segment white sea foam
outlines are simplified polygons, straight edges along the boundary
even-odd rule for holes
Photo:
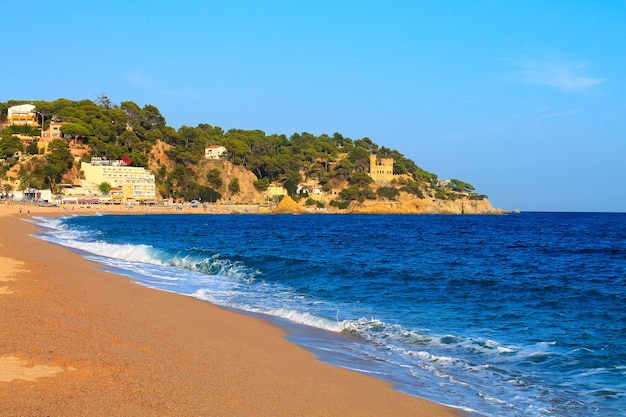
[[[263,314],[286,319],[292,322],[334,332],[340,332],[342,327],[341,323],[335,321],[309,312],[305,312],[285,307],[276,307],[256,305],[252,305],[248,302],[238,302],[236,301],[242,293],[238,291],[220,292],[214,288],[210,289],[201,289],[194,293],[195,297],[218,304],[225,305],[241,309],[246,311]],[[243,297],[242,300],[249,300],[249,298]],[[275,294],[278,291],[274,290]]]
[[[155,264],[161,264],[160,260],[153,255],[152,248],[148,245],[124,244],[116,244],[99,241],[93,239],[97,234],[97,232],[84,232],[77,230],[68,230],[63,223],[61,219],[43,219],[37,223],[51,231],[47,234],[36,236],[42,239],[64,246],[84,252],[109,258]]]
[[[285,318],[293,322],[335,332],[339,332],[342,327],[341,323],[306,312],[283,308],[269,309],[264,313],[280,317]]]

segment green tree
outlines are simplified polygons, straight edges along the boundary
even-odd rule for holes
[[[114,105],[110,99],[106,94],[107,93],[103,93],[96,99],[96,103],[101,107],[107,110],[111,110],[114,106]]]
[[[451,179],[449,185],[452,190],[458,192],[468,192],[473,191],[476,189],[470,184],[457,179]]]
[[[293,197],[296,195],[297,187],[296,183],[290,179],[283,184],[283,187],[286,189],[289,196]]]
[[[38,141],[33,141],[25,148],[25,152],[30,155],[34,155],[38,153]]]
[[[46,156],[47,162],[43,170],[45,182],[53,192],[57,183],[61,180],[62,174],[72,167],[73,159],[69,149],[69,145],[63,139],[53,139],[48,146],[49,154]]]
[[[264,192],[262,191],[266,191],[269,186],[269,180],[266,178],[262,178],[253,182],[253,186],[259,191]]]
[[[348,182],[352,185],[354,185],[358,187],[365,187],[374,182],[374,181],[368,174],[361,172],[355,172],[348,178]]]
[[[18,189],[23,191],[24,190],[34,188],[40,188],[36,176],[31,172],[21,172],[20,175],[20,183],[18,187]]]
[[[22,152],[24,148],[22,143],[19,138],[9,133],[4,133],[4,131],[0,140],[0,158],[8,158],[13,156],[17,152]]]
[[[106,182],[102,182],[99,186],[99,190],[102,194],[106,194],[105,195],[110,193],[111,189],[112,188],[110,183]]]
[[[368,154],[371,153],[375,153],[378,149],[378,145],[373,142],[370,138],[366,137],[363,138],[358,140],[355,140],[354,143],[355,147],[359,147],[364,149],[367,150]]]
[[[344,159],[346,158],[340,160],[338,165],[334,168],[335,177],[342,180],[347,180],[352,172],[354,171],[355,165],[348,159]]]
[[[69,123],[60,127],[60,131],[65,135],[70,135],[73,140],[77,139],[79,137],[88,137],[91,133],[89,126],[82,123]]]
[[[358,187],[354,186],[350,186],[340,191],[342,192],[338,193],[342,199],[346,201],[349,201],[358,200],[361,195],[360,190]]]
[[[0,121],[2,121],[6,120],[9,105],[6,103],[0,102]]]
[[[132,129],[139,127],[141,122],[142,116],[142,112],[138,105],[131,101],[123,101],[120,105],[120,109],[126,114],[127,118],[127,125]]]
[[[370,157],[370,153],[367,148],[361,147],[354,147],[350,153],[348,158],[354,165],[354,169],[359,172],[369,172]]]
[[[161,114],[157,107],[148,104],[143,107],[141,112],[142,120],[142,127],[147,129],[156,128],[161,128],[165,127],[166,123],[165,118]]]
[[[134,132],[129,130],[125,130],[121,135],[117,136],[116,144],[122,146],[126,147],[131,148],[138,145],[142,141]]]
[[[3,189],[5,193],[5,195],[9,195],[9,193],[13,190],[13,186],[11,184],[7,183],[6,183],[4,184],[3,185]]]

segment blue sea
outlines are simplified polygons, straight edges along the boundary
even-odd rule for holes
[[[87,258],[148,287],[189,295],[215,304],[259,315],[290,330],[290,340],[314,352],[321,360],[387,380],[400,391],[486,416],[626,416],[626,214],[588,213],[525,213],[493,216],[430,215],[106,215],[37,219],[45,231],[38,237],[77,250]]]

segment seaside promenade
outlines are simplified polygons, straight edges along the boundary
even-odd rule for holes
[[[317,361],[311,353],[287,341],[282,330],[260,319],[237,313],[188,297],[150,289],[131,283],[129,279],[103,271],[71,251],[32,237],[39,229],[29,221],[29,216],[57,216],[69,213],[64,208],[1,204],[0,209],[0,416],[384,416],[451,417],[459,414],[454,410],[395,391],[384,381]],[[143,213],[136,209],[102,209],[93,207],[77,209],[73,214],[92,214],[98,211]]]

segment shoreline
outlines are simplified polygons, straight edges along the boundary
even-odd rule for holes
[[[211,214],[215,215],[226,214],[303,214],[309,215],[332,214],[336,215],[357,214],[397,215],[401,214],[412,215],[502,215],[514,213],[518,214],[519,210],[512,211],[492,208],[489,202],[488,207],[481,207],[481,202],[470,202],[466,207],[462,201],[459,205],[454,202],[440,202],[435,206],[424,206],[416,200],[401,202],[368,202],[360,203],[348,210],[304,208],[289,198],[276,205],[252,203],[242,203],[204,204],[197,206],[192,206],[188,204],[165,205],[145,205],[137,204],[129,206],[113,204],[88,204],[40,205],[39,203],[8,200],[0,200],[0,205],[10,209],[37,210],[42,210],[48,213],[57,213],[70,215],[95,213],[132,214]]]
[[[235,312],[189,297],[148,288],[132,283],[129,278],[103,271],[71,250],[31,237],[39,228],[26,220],[29,213],[19,214],[18,206],[0,207],[0,301],[2,318],[0,333],[0,415],[108,415],[159,416],[169,415],[254,416],[301,415],[318,416],[461,416],[461,411],[398,392],[382,380],[321,362],[311,353],[287,340],[285,331],[262,319]],[[69,213],[57,208],[28,206],[31,215],[52,217],[67,214],[88,214],[87,210]]]

